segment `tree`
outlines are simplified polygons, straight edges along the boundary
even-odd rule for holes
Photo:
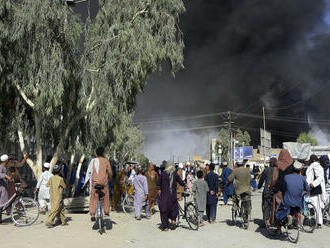
[[[77,151],[90,155],[96,146],[107,143],[110,148],[112,140],[108,137],[117,126],[123,125],[122,114],[131,119],[131,114],[134,109],[136,96],[145,86],[149,75],[161,69],[162,65],[168,63],[174,73],[182,67],[184,46],[178,23],[180,14],[185,10],[182,0],[132,1],[100,0],[98,13],[92,21],[89,17],[84,24],[63,1],[21,0],[23,1],[0,1],[0,25],[1,29],[0,40],[0,89],[10,97],[11,105],[1,101],[1,115],[0,126],[6,126],[6,131],[1,138],[11,137],[14,141],[19,141],[21,149],[25,153],[27,143],[32,141],[36,148],[36,156],[27,161],[37,178],[40,173],[45,149],[51,149],[55,151],[51,164],[55,163],[64,150]],[[138,138],[138,130],[131,126],[127,132],[134,132]],[[137,140],[134,144],[138,146],[141,142]]]
[[[143,154],[139,154],[137,157],[137,162],[139,162],[139,164],[140,164],[142,168],[146,169],[148,167],[149,159]]]
[[[220,142],[222,149],[222,155],[221,153],[222,158],[227,158],[223,160],[229,161],[230,159],[228,156],[228,152],[230,148],[230,136],[228,132],[228,129],[221,128],[219,132]],[[243,132],[242,130],[238,129],[232,129],[232,133],[236,134],[236,141],[238,142],[237,146],[249,146],[251,141],[251,138],[248,132],[246,131]]]
[[[309,143],[313,146],[317,146],[318,145],[318,141],[314,138],[310,132],[306,133],[308,132],[304,132],[300,133],[297,139],[297,142],[300,143]]]

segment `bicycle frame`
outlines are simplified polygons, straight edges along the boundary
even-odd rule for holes
[[[19,192],[18,191],[18,187],[20,186],[20,182],[19,184],[15,184],[15,192],[13,196],[5,203],[1,206],[0,207],[0,213],[4,212],[5,211],[9,208],[10,208],[13,203],[20,197],[23,195]]]

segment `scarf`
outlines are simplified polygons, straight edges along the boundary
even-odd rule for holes
[[[174,177],[175,170],[174,166],[168,166],[165,170],[165,172],[169,175],[170,183],[169,187],[170,189],[170,193],[172,194],[173,185]]]

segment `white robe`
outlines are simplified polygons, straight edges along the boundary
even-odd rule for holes
[[[50,188],[45,185],[47,184],[49,180],[53,175],[52,173],[48,171],[44,171],[41,175],[38,181],[37,186],[37,187],[39,190],[38,198],[41,200],[49,200],[50,198],[49,189]]]
[[[318,220],[318,224],[323,224],[322,208],[323,209],[324,208],[327,201],[327,195],[325,187],[324,172],[323,168],[318,162],[314,162],[307,168],[306,175],[306,180],[308,184],[312,184],[315,188],[316,187],[321,184],[322,194],[308,197],[308,201],[310,201],[316,208]]]

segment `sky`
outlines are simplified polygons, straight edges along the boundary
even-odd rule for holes
[[[262,106],[266,106],[266,116],[280,116],[279,120],[266,120],[266,128],[272,132],[273,146],[280,147],[283,141],[294,141],[300,132],[313,129],[322,141],[327,134],[327,127],[308,123],[308,116],[316,120],[329,119],[329,98],[325,92],[329,92],[329,73],[330,37],[329,32],[330,16],[328,0],[293,0],[289,2],[274,0],[264,1],[260,0],[238,1],[193,0],[185,1],[187,10],[180,20],[185,39],[185,68],[173,78],[165,68],[161,73],[151,76],[143,93],[138,96],[136,115],[135,119],[141,124],[146,138],[144,152],[155,161],[185,154],[184,157],[196,155],[208,156],[209,139],[217,136],[219,127],[198,130],[194,128],[221,125],[226,121],[223,115],[179,121],[167,121],[172,118],[190,116],[195,116],[226,111],[232,111],[252,114],[260,117],[262,113]],[[255,148],[259,143],[259,129],[262,125],[262,120],[256,117],[246,118],[235,116],[234,126],[250,132]],[[299,122],[287,121],[293,118],[298,118]],[[150,124],[149,120],[157,121]]]
[[[180,18],[180,26],[184,34],[185,49],[184,53],[185,59],[184,64],[185,68],[172,77],[164,65],[162,72],[150,76],[147,86],[137,99],[135,120],[141,127],[145,136],[145,145],[142,152],[156,162],[175,157],[181,160],[198,155],[207,158],[209,153],[209,140],[218,135],[219,128],[227,120],[225,114],[213,114],[231,111],[245,114],[245,116],[233,114],[233,127],[249,131],[252,138],[252,145],[257,147],[260,142],[259,128],[263,126],[261,117],[263,105],[266,109],[266,128],[272,132],[272,142],[274,147],[280,147],[283,141],[294,141],[300,132],[312,130],[325,142],[329,126],[317,120],[329,120],[330,108],[328,93],[330,89],[329,79],[330,69],[330,0],[292,0],[288,1],[272,0],[230,0],[226,1],[212,0],[184,0],[187,12]],[[86,5],[81,4],[75,10],[86,15]],[[92,1],[92,17],[97,11],[96,1]],[[308,119],[315,120],[309,124]]]

